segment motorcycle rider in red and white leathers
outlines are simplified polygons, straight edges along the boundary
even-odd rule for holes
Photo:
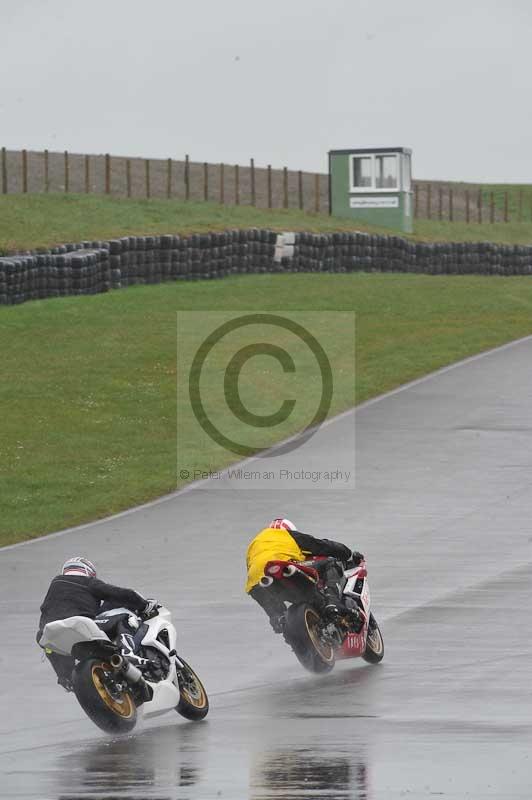
[[[246,556],[247,570],[246,592],[262,607],[269,617],[272,627],[276,633],[282,633],[286,606],[273,587],[262,587],[259,582],[264,575],[264,569],[267,563],[275,560],[301,562],[312,560],[313,555],[329,557],[312,563],[318,571],[324,582],[325,605],[324,612],[331,620],[346,612],[351,616],[358,614],[356,610],[348,610],[342,602],[340,584],[344,569],[358,565],[363,558],[362,554],[349,548],[343,544],[329,539],[320,539],[298,531],[293,523],[285,518],[277,518],[255,536],[248,547]]]

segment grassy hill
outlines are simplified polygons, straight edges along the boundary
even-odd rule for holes
[[[0,309],[0,406],[2,417],[0,440],[0,484],[2,488],[2,513],[0,517],[0,544],[6,544],[114,513],[172,490],[182,482],[176,470],[176,418],[187,421],[179,437],[179,461],[197,468],[221,467],[237,457],[208,443],[190,414],[187,392],[176,393],[177,374],[176,314],[179,310],[200,311],[195,323],[203,337],[209,331],[206,311],[332,311],[319,337],[328,352],[336,379],[331,413],[335,413],[449,363],[532,332],[532,281],[527,277],[440,276],[362,274],[255,275],[226,278],[222,281],[180,282],[130,288],[108,294],[50,299]],[[244,388],[247,407],[266,414],[280,405],[256,387],[278,385],[279,377],[271,358],[250,364]],[[356,373],[352,362],[347,363],[339,310],[356,313]],[[297,417],[288,427],[270,430],[268,442],[299,429]],[[223,376],[226,363],[220,363],[216,375]]]
[[[527,277],[350,274],[236,276],[217,282],[171,283],[155,286],[139,286],[103,295],[34,301],[18,307],[0,307],[0,405],[2,416],[0,443],[0,481],[2,488],[1,545],[104,516],[166,493],[182,483],[176,472],[176,417],[186,411],[187,399],[176,397],[176,311],[200,310],[197,324],[203,332],[208,310],[350,311],[356,314],[356,390],[353,394],[353,365],[344,363],[343,333],[335,314],[323,329],[323,346],[327,345],[336,378],[332,414],[456,360],[532,332],[532,281]],[[197,232],[248,227],[306,231],[363,230],[392,233],[386,230],[292,210],[261,211],[251,207],[155,200],[121,200],[93,195],[0,195],[0,251],[9,252],[85,240],[103,240],[124,235]],[[431,240],[487,240],[524,244],[532,241],[532,223],[484,225],[419,220],[413,238]],[[235,459],[232,453],[200,447],[197,426],[189,419],[179,458],[199,468],[220,468]],[[283,430],[272,430],[268,444],[301,428],[297,419]],[[263,401],[250,380],[247,398],[252,408]],[[262,373],[256,385],[265,385]]]
[[[389,230],[352,221],[292,210],[261,210],[246,206],[231,206],[200,202],[191,203],[163,200],[132,200],[90,195],[36,194],[0,196],[0,253],[6,254],[18,250],[25,250],[84,240],[102,240],[128,235],[143,235],[169,233],[188,234],[194,232],[260,227],[276,230],[302,230],[320,232],[343,230],[362,230],[378,233],[394,233]],[[412,238],[431,241],[488,241],[514,243],[532,243],[532,222],[519,222],[488,224],[473,224],[440,222],[435,220],[417,220]]]

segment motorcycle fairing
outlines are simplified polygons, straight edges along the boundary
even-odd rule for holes
[[[168,609],[160,607],[156,616],[144,622],[130,639],[129,644],[135,644],[134,652],[122,652],[135,665],[139,664],[137,655],[140,647],[149,647],[157,650],[169,660],[170,668],[167,678],[156,682],[146,681],[153,691],[153,698],[142,705],[142,712],[144,717],[153,717],[164,713],[178,704],[180,699],[177,671],[182,665],[176,654],[177,636],[176,631],[171,619],[171,614]],[[165,630],[169,641],[169,648],[157,637]],[[121,646],[125,643],[120,637]]]
[[[41,647],[49,649],[61,655],[71,655],[73,646],[81,642],[99,641],[112,642],[105,632],[101,630],[94,620],[83,616],[75,616],[47,623],[44,628],[39,643]]]
[[[363,611],[365,616],[365,620],[364,625],[360,633],[349,632],[344,641],[340,650],[337,655],[338,658],[351,658],[360,656],[365,652],[370,610],[370,595],[365,562],[363,561],[355,568],[345,572],[346,581],[343,591],[343,595],[346,599],[350,599],[356,603],[357,607]]]
[[[143,627],[144,634],[139,642],[142,647],[151,647],[157,649],[171,661],[172,657],[175,653],[177,644],[177,637],[175,629],[171,621],[171,616],[169,611],[162,607],[156,616],[149,620]],[[169,644],[168,648],[159,637],[165,631]]]

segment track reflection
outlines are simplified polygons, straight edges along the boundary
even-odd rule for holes
[[[101,742],[84,750],[78,748],[75,755],[61,756],[57,763],[58,782],[61,786],[56,800],[148,800],[188,800],[202,775],[205,746],[206,726],[194,723],[151,729],[139,734]]]
[[[363,718],[371,716],[373,691],[380,669],[359,665],[350,669],[341,669],[326,676],[309,678],[291,685],[289,692],[283,691],[272,692],[268,699],[268,717],[279,722],[265,733],[263,728],[262,749],[256,748],[250,759],[250,800],[272,800],[277,797],[286,800],[369,800],[368,740]],[[345,704],[346,695],[351,697],[350,702]]]
[[[345,756],[332,756],[327,752],[314,751],[304,749],[288,751],[271,751],[257,762],[252,772],[250,783],[251,791],[249,800],[272,800],[277,797],[286,800],[298,800],[314,798],[333,800],[368,800],[368,771],[365,763],[356,759],[352,761]]]

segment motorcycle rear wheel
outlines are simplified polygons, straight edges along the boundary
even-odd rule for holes
[[[204,719],[208,713],[209,709],[209,700],[205,689],[200,679],[191,667],[184,660],[180,658],[184,668],[178,671],[178,678],[180,698],[176,711],[184,717],[190,720],[198,721]]]
[[[365,661],[372,664],[376,664],[382,661],[384,654],[384,647],[383,638],[379,627],[373,615],[370,612],[368,631],[365,651],[362,657]]]
[[[334,648],[320,639],[319,630],[322,621],[318,612],[311,606],[305,603],[291,605],[288,610],[286,620],[285,637],[302,666],[309,671],[316,674],[327,673],[333,669],[335,662]]]
[[[129,690],[114,691],[105,675],[113,672],[112,667],[102,659],[92,658],[81,662],[75,669],[73,677],[74,692],[81,706],[89,718],[100,728],[109,733],[129,732],[135,727],[137,719],[137,710],[135,702]]]

